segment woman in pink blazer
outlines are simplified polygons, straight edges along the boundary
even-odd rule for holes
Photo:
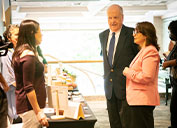
[[[158,51],[160,49],[157,43],[157,40],[156,31],[152,23],[148,22],[139,22],[141,23],[137,23],[133,36],[134,36],[134,42],[139,45],[141,49],[131,63],[129,67],[130,68],[126,67],[123,71],[123,75],[126,76],[126,97],[128,105],[127,105],[129,112],[130,117],[130,121],[127,126],[127,127],[132,128],[154,128],[153,109],[154,111],[155,106],[159,105],[160,104],[160,100],[158,90],[158,79],[159,65],[160,59]]]

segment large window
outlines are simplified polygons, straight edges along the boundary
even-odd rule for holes
[[[100,56],[100,52],[101,48],[99,38],[99,33],[103,30],[96,30],[90,31],[92,30],[85,31],[77,30],[74,30],[70,31],[42,31],[43,36],[43,40],[42,41],[41,46],[43,53],[44,54],[48,54],[58,59],[59,60],[102,60],[102,56]],[[62,64],[62,68],[64,68],[70,72],[76,74],[77,78],[77,82],[79,90],[84,94],[82,95],[92,95],[96,94],[102,95],[104,94],[103,75],[103,64],[101,63],[75,63],[77,64],[71,63],[73,64],[70,63],[66,64]],[[57,64],[54,66],[53,64],[52,69],[53,73],[55,72],[55,68],[60,66]]]
[[[100,54],[100,49],[99,32],[101,31],[44,31],[42,32],[43,36],[43,39],[41,44],[42,50],[43,48],[43,53],[52,55],[60,60],[80,60],[101,59]]]

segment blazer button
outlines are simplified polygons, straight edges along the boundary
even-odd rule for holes
[[[110,79],[110,82],[112,82],[112,79]]]
[[[115,70],[111,69],[111,73],[112,72]]]

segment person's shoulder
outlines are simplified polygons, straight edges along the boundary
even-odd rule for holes
[[[151,45],[147,46],[146,47],[147,50],[156,51],[158,52],[155,46]]]
[[[123,34],[133,39],[133,34],[134,28],[125,26],[126,25],[122,25],[121,32]]]
[[[107,29],[99,33],[99,35],[103,35],[107,33],[109,33],[109,29]]]
[[[159,55],[159,53],[157,49],[156,50],[155,46],[151,45],[147,46],[146,46],[144,50],[144,54],[150,54],[155,55]]]
[[[20,58],[21,58],[28,55],[35,56],[34,52],[30,50],[24,50],[20,56]]]
[[[132,31],[130,32],[134,31],[134,28],[133,27],[129,27],[124,25],[123,24],[122,29],[126,29],[128,31]]]

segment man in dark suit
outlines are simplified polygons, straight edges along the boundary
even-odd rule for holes
[[[103,56],[104,64],[104,83],[105,93],[107,101],[107,106],[109,117],[110,124],[111,128],[124,128],[125,126],[126,116],[128,116],[124,113],[126,110],[125,104],[127,104],[126,99],[126,79],[122,74],[124,67],[129,66],[130,63],[135,56],[138,52],[138,49],[136,44],[134,44],[133,33],[134,28],[130,28],[123,25],[123,10],[121,6],[114,4],[109,7],[107,11],[109,29],[106,30],[99,34],[99,36],[101,44],[101,52]]]

